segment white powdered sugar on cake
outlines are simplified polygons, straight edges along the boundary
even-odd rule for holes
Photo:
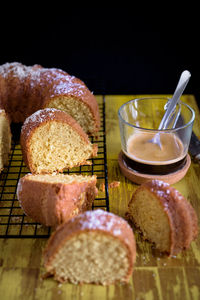
[[[32,67],[25,66],[20,63],[14,62],[12,63],[6,63],[1,66],[0,67],[0,74],[4,77],[6,77],[10,75],[11,72],[12,74],[12,76],[15,77],[19,78],[20,80],[24,80],[32,71]]]
[[[29,123],[31,123],[40,122],[40,123],[44,121],[47,115],[43,112],[48,112],[48,117],[53,120],[55,117],[54,111],[55,113],[55,111],[59,111],[59,110],[52,108],[44,108],[46,109],[36,111],[35,113],[28,117],[25,121],[23,125],[25,126],[26,125]]]
[[[60,80],[54,87],[54,92],[51,96],[51,98],[58,94],[75,94],[80,97],[84,95],[84,89],[86,88],[83,84],[75,82],[75,77],[73,76],[72,76],[67,75],[63,76],[64,80]],[[63,77],[59,78],[62,79],[62,78]]]
[[[26,134],[28,136],[33,128],[34,127],[46,120],[47,117],[47,115],[50,120],[54,120],[55,119],[55,115],[54,112],[59,111],[58,109],[50,108],[44,108],[46,109],[39,110],[37,111],[26,119],[22,127],[22,129],[23,131],[26,127],[28,130]],[[47,112],[48,114],[45,113]]]
[[[0,75],[5,78],[9,76],[12,72],[12,76],[19,79],[20,81],[24,81],[28,78],[30,83],[30,87],[34,88],[35,84],[40,84],[42,87],[42,83],[41,79],[44,75],[48,80],[50,82],[56,79],[56,83],[54,87],[54,93],[51,98],[58,94],[75,93],[80,97],[84,94],[85,85],[81,83],[77,83],[75,77],[68,74],[60,69],[52,68],[41,68],[39,65],[29,66],[22,65],[21,63],[14,62],[12,63],[6,63],[0,66]]]
[[[121,234],[122,233],[120,228],[117,228],[117,226],[124,224],[124,225],[129,227],[128,223],[123,219],[121,217],[117,217],[113,214],[109,212],[104,211],[100,209],[99,209],[92,211],[88,211],[84,213],[86,217],[86,220],[81,220],[81,229],[84,230],[86,229],[95,230],[109,231],[113,233],[113,234],[117,236]]]

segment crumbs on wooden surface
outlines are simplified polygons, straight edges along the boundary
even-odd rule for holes
[[[119,187],[120,183],[120,181],[114,181],[108,184],[108,188],[115,188]],[[105,184],[103,183],[101,183],[99,187],[99,190],[103,192],[105,192]]]

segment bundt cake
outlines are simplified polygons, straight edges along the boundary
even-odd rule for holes
[[[182,250],[187,249],[192,241],[197,237],[198,225],[196,213],[190,203],[174,188],[168,184],[158,180],[152,180],[143,184],[136,190],[131,199],[128,206],[128,215],[130,219],[141,231],[145,239],[146,239],[154,243],[157,249],[162,252],[168,253],[168,255],[175,255]]]
[[[3,170],[4,166],[8,164],[9,153],[11,148],[11,138],[10,123],[9,119],[5,111],[5,110],[0,109],[0,172]]]
[[[38,110],[49,107],[63,110],[72,116],[88,134],[94,134],[99,131],[100,121],[98,106],[97,102],[94,96],[80,79],[77,78],[68,74],[62,70],[54,68],[43,68],[39,65],[30,66],[26,66],[20,63],[15,62],[13,63],[7,63],[0,66],[0,107],[5,109],[5,111],[9,114],[11,121],[16,123],[23,122],[29,116]]]
[[[87,135],[76,121],[71,116],[64,112],[53,108],[48,108],[37,111],[26,119],[22,127],[20,140],[23,158],[26,165],[32,173],[46,173],[61,172],[65,169],[84,164],[88,164],[87,159],[96,155],[97,155],[97,145],[90,142]]]
[[[135,241],[132,229],[124,219],[111,213],[99,209],[92,211],[87,211],[73,218],[67,222],[57,227],[57,228],[51,236],[44,251],[44,265],[49,275],[54,275],[55,279],[61,282],[82,283],[90,283],[106,285],[118,282],[127,282],[131,276],[136,256],[136,248]]]
[[[27,174],[19,180],[17,188],[17,197],[21,206],[26,214],[27,215],[37,222],[47,226],[51,226],[55,227],[60,224],[67,221],[74,216],[92,208],[92,204],[97,193],[96,182],[96,176],[69,175],[65,174],[53,174],[37,175]]]

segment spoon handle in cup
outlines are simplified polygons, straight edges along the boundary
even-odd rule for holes
[[[160,130],[165,129],[166,129],[168,125],[168,121],[171,114],[174,110],[185,88],[188,83],[189,79],[190,79],[191,75],[189,71],[186,70],[182,72],[182,73],[175,91],[174,94],[169,103],[167,106],[167,109],[162,119],[158,129]],[[175,124],[174,125],[175,127]]]

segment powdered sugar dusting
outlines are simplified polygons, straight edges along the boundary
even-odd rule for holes
[[[113,231],[114,235],[120,235],[121,234],[121,230],[119,229],[114,229]]]
[[[160,180],[155,180],[157,179],[153,180],[152,181],[152,185],[151,190],[152,192],[156,192],[157,195],[162,198],[165,197],[166,193],[168,196],[170,193],[170,188],[169,190],[170,185],[167,183]]]
[[[41,123],[45,121],[48,116],[48,119],[53,120],[55,119],[55,112],[60,110],[58,110],[54,108],[44,108],[46,109],[39,110],[37,111],[26,119],[22,127],[22,131],[24,131],[26,128],[26,135],[27,137],[33,128],[33,126],[36,126]]]
[[[65,72],[60,69],[52,68],[43,68],[38,65],[30,66],[26,66],[22,64],[17,62],[11,63],[6,63],[0,66],[0,74],[4,79],[9,78],[11,74],[13,78],[18,78],[22,82],[28,78],[28,81],[31,87],[35,87],[35,85],[43,87],[43,86],[51,91],[50,97],[54,97],[61,94],[72,94],[79,97],[83,96],[87,89],[85,85],[79,80],[73,76],[71,76]],[[47,83],[50,83],[48,88]]]
[[[81,224],[81,228],[82,230],[87,229],[94,230],[99,229],[97,230],[109,231],[113,233],[114,235],[118,236],[123,233],[121,231],[121,226],[122,224],[128,226],[129,226],[127,222],[123,219],[120,217],[108,212],[99,209],[92,211],[88,211],[84,213],[85,217],[84,220],[80,220]]]
[[[26,119],[24,123],[24,125],[26,125],[31,122],[33,122],[34,123],[40,121],[38,122],[42,122],[46,119],[47,115],[46,112],[48,113],[48,117],[53,120],[55,117],[55,111],[59,111],[57,109],[51,108],[48,108],[40,110],[37,111]]]
[[[60,76],[60,80],[58,81],[56,81],[55,85],[53,85],[52,93],[51,97],[53,97],[58,94],[74,94],[79,97],[83,96],[85,92],[86,87],[81,83],[75,80],[77,79],[73,76],[67,75],[63,76]]]
[[[5,78],[10,75],[11,71],[14,77],[19,77],[21,79],[25,77],[26,76],[25,72],[26,74],[26,68],[24,68],[22,64],[15,62],[11,63],[6,63],[0,66],[0,75]]]
[[[5,78],[9,76],[10,76],[11,73],[13,77],[16,77],[22,80],[28,76],[30,74],[34,74],[35,72],[35,70],[31,67],[23,65],[22,64],[17,62],[12,62],[14,63],[6,63],[0,66],[0,75]]]
[[[11,73],[13,77],[16,77],[21,81],[28,77],[32,77],[34,80],[34,77],[36,77],[42,72],[43,68],[41,68],[38,66],[26,66],[22,64],[17,62],[12,62],[14,63],[6,63],[0,66],[0,75],[5,78],[11,75]]]

